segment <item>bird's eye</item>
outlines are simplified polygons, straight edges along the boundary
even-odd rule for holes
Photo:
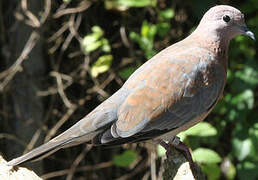
[[[224,23],[225,22],[229,22],[230,21],[230,17],[228,15],[224,15],[223,18]]]

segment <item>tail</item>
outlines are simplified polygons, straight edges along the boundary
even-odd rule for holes
[[[117,119],[117,115],[116,112],[119,105],[124,100],[126,93],[124,90],[119,90],[90,113],[89,114],[63,133],[44,144],[22,156],[12,160],[7,163],[8,166],[15,166],[30,160],[38,160],[50,155],[60,149],[72,146],[83,143],[88,142],[98,135],[100,133],[105,130],[104,126],[105,127]]]
[[[83,143],[89,141],[98,133],[97,131],[80,136],[73,136],[73,135],[69,137],[70,133],[71,133],[71,129],[67,129],[69,130],[68,132],[66,131],[58,136],[54,138],[48,142],[34,149],[26,154],[23,155],[8,162],[7,163],[8,166],[15,166],[28,161],[36,161],[44,158],[59,150],[59,149],[68,147]]]
[[[53,153],[62,148],[63,144],[67,143],[65,141],[63,142],[56,143],[50,141],[34,149],[26,154],[12,160],[7,163],[8,166],[15,166],[30,160],[39,160]]]

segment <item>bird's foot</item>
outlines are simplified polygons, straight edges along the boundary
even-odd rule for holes
[[[159,143],[162,147],[166,149],[166,154],[168,158],[168,154],[171,152],[171,148],[173,147],[182,153],[183,153],[184,156],[189,163],[190,165],[191,170],[193,171],[195,166],[194,167],[194,163],[190,152],[188,147],[182,142],[181,142],[179,137],[175,136],[172,140],[167,143],[162,140],[159,141]]]

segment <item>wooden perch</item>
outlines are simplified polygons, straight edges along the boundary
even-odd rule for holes
[[[206,178],[204,174],[202,172],[200,167],[195,163],[194,166],[193,171],[191,170],[189,162],[186,159],[182,153],[178,152],[175,148],[171,148],[171,150],[168,154],[167,152],[167,158],[164,163],[164,168],[163,179],[166,180],[206,180]]]
[[[42,180],[41,178],[36,175],[33,171],[26,169],[28,168],[18,167],[17,168],[15,167],[7,166],[5,161],[1,155],[0,158],[0,179],[3,180]]]

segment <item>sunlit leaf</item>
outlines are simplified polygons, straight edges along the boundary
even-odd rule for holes
[[[158,157],[162,157],[166,155],[166,149],[161,146],[162,145],[157,145],[157,153]]]
[[[100,57],[99,57],[97,61],[93,64],[90,71],[92,76],[95,77],[97,77],[100,73],[107,72],[105,71],[109,70],[110,67],[113,59],[113,56],[111,55],[104,55]]]
[[[247,108],[248,109],[252,109],[254,105],[254,95],[252,90],[248,89],[246,90],[240,94],[234,97],[233,98],[231,102],[231,103],[235,105],[239,110]]]
[[[175,13],[173,9],[167,8],[169,9],[167,9],[160,11],[159,15],[163,18],[166,19],[170,19],[174,17]]]
[[[128,167],[136,160],[137,160],[138,155],[135,151],[131,150],[127,150],[125,151],[121,154],[117,155],[115,155],[112,161],[113,161],[114,165],[121,167]]]
[[[249,155],[254,147],[253,147],[251,139],[247,138],[248,139],[243,139],[243,140],[238,138],[234,138],[233,141],[233,150],[238,160],[242,161],[243,160]]]
[[[150,29],[150,25],[146,22],[148,21],[144,21],[141,28],[141,36],[145,37],[149,37],[148,36]]]
[[[236,173],[236,168],[232,162],[231,162],[229,158],[225,158],[221,164],[221,169],[223,173],[227,178],[228,180],[232,180],[235,179]]]
[[[111,50],[111,48],[107,39],[105,38],[103,38],[102,41],[102,50],[105,52],[110,52]]]
[[[218,153],[217,153],[214,151],[210,149],[204,148],[199,148],[195,150],[194,150],[192,154],[193,155],[193,159],[197,162],[204,163],[217,163],[221,162],[222,159],[221,158]]]
[[[206,122],[200,122],[200,123],[179,134],[180,137],[182,133],[183,134],[185,134],[181,136],[184,136],[201,136],[205,137],[209,136],[213,136],[217,135],[217,131],[216,128],[215,128],[210,124]]]
[[[83,39],[81,44],[82,50],[86,53],[88,53],[94,51],[99,48],[103,45],[102,39],[101,39],[104,33],[102,29],[98,26],[93,26],[92,29],[93,33],[86,35]]]
[[[140,7],[151,6],[155,6],[157,1],[155,0],[114,0],[112,1],[116,1],[119,3],[117,4],[123,5],[129,7]]]
[[[150,6],[156,6],[157,2],[157,0],[105,0],[105,8],[108,9],[114,9],[120,11],[124,11],[128,9],[129,8],[134,7],[136,8]]]
[[[69,3],[73,0],[63,0],[63,2],[68,4]]]
[[[101,41],[91,41],[90,43],[89,39],[91,37],[87,36],[90,37],[86,39],[87,38],[83,39],[86,40],[82,42],[84,43],[82,44],[84,48],[82,49],[87,53],[94,51],[100,47],[101,47],[102,44]]]

